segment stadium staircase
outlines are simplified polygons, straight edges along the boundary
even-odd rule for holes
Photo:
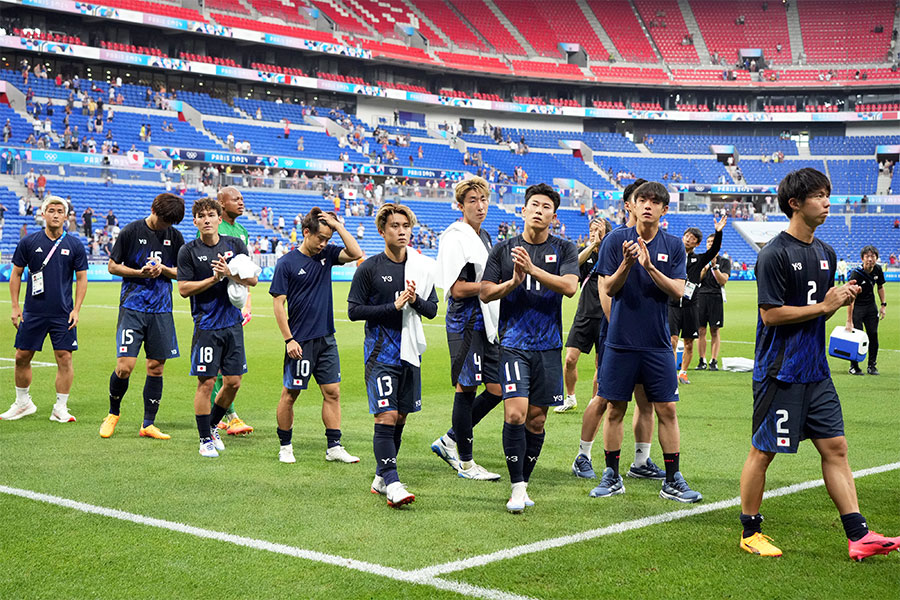
[[[661,52],[642,17],[638,9],[633,0],[628,0],[635,17],[640,25],[641,29],[656,57],[656,62],[664,63]]]
[[[419,8],[409,0],[401,0],[407,6],[410,12],[416,15],[419,20],[424,23],[441,38],[441,40],[448,48],[452,48],[454,45],[450,37],[433,21]]]
[[[492,0],[483,0],[484,4],[491,10],[501,23],[526,52],[530,58],[538,54],[530,43],[516,28],[508,18]]]
[[[790,46],[792,54],[792,64],[797,64],[797,57],[804,52],[804,48],[798,9],[797,2],[785,4],[787,18],[787,22],[789,34]]]
[[[886,172],[879,171],[876,188],[876,192],[879,194],[888,194],[888,189],[891,185],[892,178],[890,174]]]
[[[694,15],[693,10],[688,0],[678,0],[678,4],[688,30],[692,36],[694,45],[701,63],[705,65],[711,64],[710,53],[701,32],[700,28]]]
[[[576,0],[584,15],[586,20],[591,26],[599,39],[608,53],[610,58],[620,62],[624,59],[618,50],[590,7],[585,0]],[[589,60],[598,58],[588,56]]]

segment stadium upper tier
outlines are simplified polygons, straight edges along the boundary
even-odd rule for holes
[[[786,155],[797,155],[798,151],[795,142],[774,136],[710,136],[688,135],[651,135],[652,139],[645,142],[646,146],[654,153],[689,154],[696,154],[709,155],[711,151],[710,145],[734,145],[740,155],[762,155],[780,151]]]

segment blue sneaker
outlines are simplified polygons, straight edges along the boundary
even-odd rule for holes
[[[616,476],[610,467],[606,467],[602,473],[599,484],[589,492],[589,497],[598,498],[621,494],[625,492],[624,484],[621,475]]]
[[[680,471],[675,473],[673,482],[664,481],[659,495],[661,498],[668,499],[683,503],[695,503],[702,500],[702,495],[698,492],[691,489],[685,480]]]
[[[593,479],[597,477],[593,469],[591,459],[581,453],[579,453],[573,463],[572,467],[572,471],[574,475],[580,478]]]
[[[665,480],[665,470],[656,465],[650,458],[648,458],[645,465],[639,467],[632,463],[627,475],[629,477],[641,479]]]

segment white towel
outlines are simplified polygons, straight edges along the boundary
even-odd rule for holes
[[[420,366],[420,357],[427,347],[424,329],[419,313],[408,305],[403,308],[402,315],[401,348],[401,360],[415,366]],[[405,280],[411,280],[415,283],[417,296],[423,299],[428,299],[434,287],[435,260],[420,254],[415,250],[408,247],[404,274]]]
[[[261,268],[246,254],[237,254],[228,263],[229,272],[243,279],[246,279],[258,276],[261,272]],[[241,309],[245,306],[249,293],[248,287],[231,280],[227,283],[229,299],[233,306]]]
[[[437,260],[436,285],[444,291],[444,300],[448,302],[451,287],[457,280],[461,270],[468,263],[475,265],[476,279],[480,281],[484,272],[489,253],[482,240],[472,227],[460,220],[449,225],[439,238],[439,250]],[[498,341],[499,300],[488,303],[479,300],[485,324],[485,330],[488,340],[493,343]]]

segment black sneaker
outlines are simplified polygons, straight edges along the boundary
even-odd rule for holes
[[[704,370],[707,370],[707,365],[704,359],[700,358],[698,365],[694,369],[700,371]]]
[[[861,376],[865,374],[863,372],[859,367],[855,366],[851,366],[849,369],[849,374],[854,375],[859,375]]]
[[[712,359],[709,363],[708,370],[711,371],[717,371],[719,370],[717,364],[717,359]]]
[[[879,375],[879,371],[877,369],[875,365],[869,365],[867,369],[867,373],[870,375]]]

